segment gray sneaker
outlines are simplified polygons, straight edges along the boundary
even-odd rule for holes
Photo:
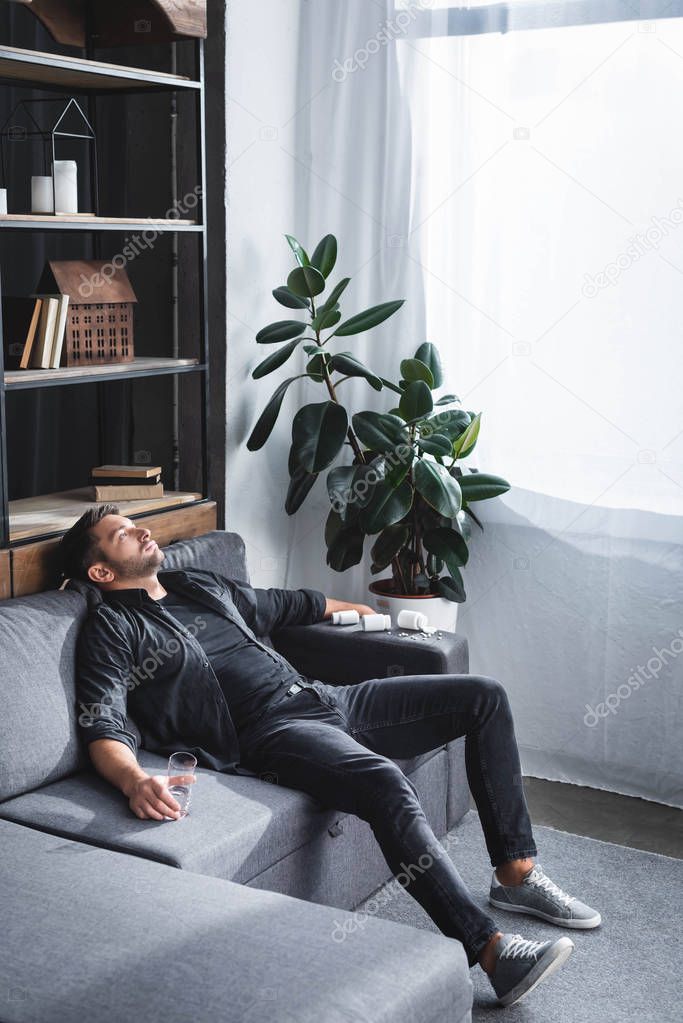
[[[518,934],[505,933],[499,940],[496,947],[497,956],[494,970],[489,979],[501,1005],[508,1006],[518,1002],[538,984],[563,964],[572,952],[575,944],[566,936],[553,941],[537,941],[527,940]]]
[[[489,899],[490,904],[500,909],[532,915],[559,926],[575,929],[592,929],[601,923],[600,913],[566,893],[547,877],[540,865],[537,863],[518,886],[504,886],[498,881],[495,870],[493,871]]]

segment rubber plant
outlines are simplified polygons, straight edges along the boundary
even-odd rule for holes
[[[471,505],[504,494],[510,486],[506,480],[459,464],[474,451],[481,425],[481,413],[463,410],[456,394],[434,394],[443,384],[441,360],[435,344],[421,343],[412,357],[402,359],[396,383],[373,372],[350,351],[336,350],[337,341],[371,330],[398,312],[404,300],[386,301],[343,320],[340,302],[351,278],[342,278],[328,291],[329,280],[337,260],[337,240],[326,234],[310,255],[294,237],[286,235],[296,263],[285,283],[271,292],[278,303],[305,318],[278,320],[262,328],[255,337],[258,345],[279,345],[250,374],[257,380],[282,367],[301,345],[307,359],[305,370],[282,381],[271,396],[247,440],[249,451],[261,449],[274,429],[286,391],[296,379],[307,378],[326,391],[324,401],[306,404],[293,415],[288,467],[290,479],[284,510],[292,516],[301,506],[323,471],[331,505],[325,528],[328,565],[340,573],[361,561],[366,536],[373,537],[371,573],[375,574],[392,566],[393,592],[403,595],[431,594],[461,603],[466,597],[461,568],[467,563],[472,523],[483,528]],[[345,380],[363,377],[372,389],[392,392],[394,405],[385,412],[365,410],[349,414],[338,393]]]

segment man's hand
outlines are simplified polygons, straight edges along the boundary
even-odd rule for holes
[[[346,610],[357,610],[360,616],[367,614],[373,614],[377,613],[373,608],[363,604],[358,604],[336,600],[330,598],[326,598],[326,606],[323,618],[326,619],[330,618],[334,612]]]
[[[180,806],[167,789],[170,782],[189,785],[195,783],[196,777],[189,775],[184,775],[172,778],[162,775],[154,775],[140,778],[133,783],[128,792],[130,809],[139,819],[149,819],[162,820],[169,816],[176,819],[180,816]]]

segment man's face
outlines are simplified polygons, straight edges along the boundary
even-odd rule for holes
[[[94,583],[110,583],[118,581],[149,577],[163,561],[165,556],[151,536],[150,530],[142,525],[137,525],[129,519],[119,515],[107,515],[89,532],[97,539],[102,555],[102,559],[90,567],[88,574]]]

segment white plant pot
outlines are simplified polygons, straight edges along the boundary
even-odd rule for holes
[[[393,580],[378,580],[371,583],[369,588],[372,595],[374,604],[380,613],[390,614],[392,626],[396,626],[398,613],[404,608],[425,614],[428,620],[428,624],[444,631],[455,632],[459,604],[439,596],[429,595],[399,595],[386,591],[387,584],[391,584]]]

